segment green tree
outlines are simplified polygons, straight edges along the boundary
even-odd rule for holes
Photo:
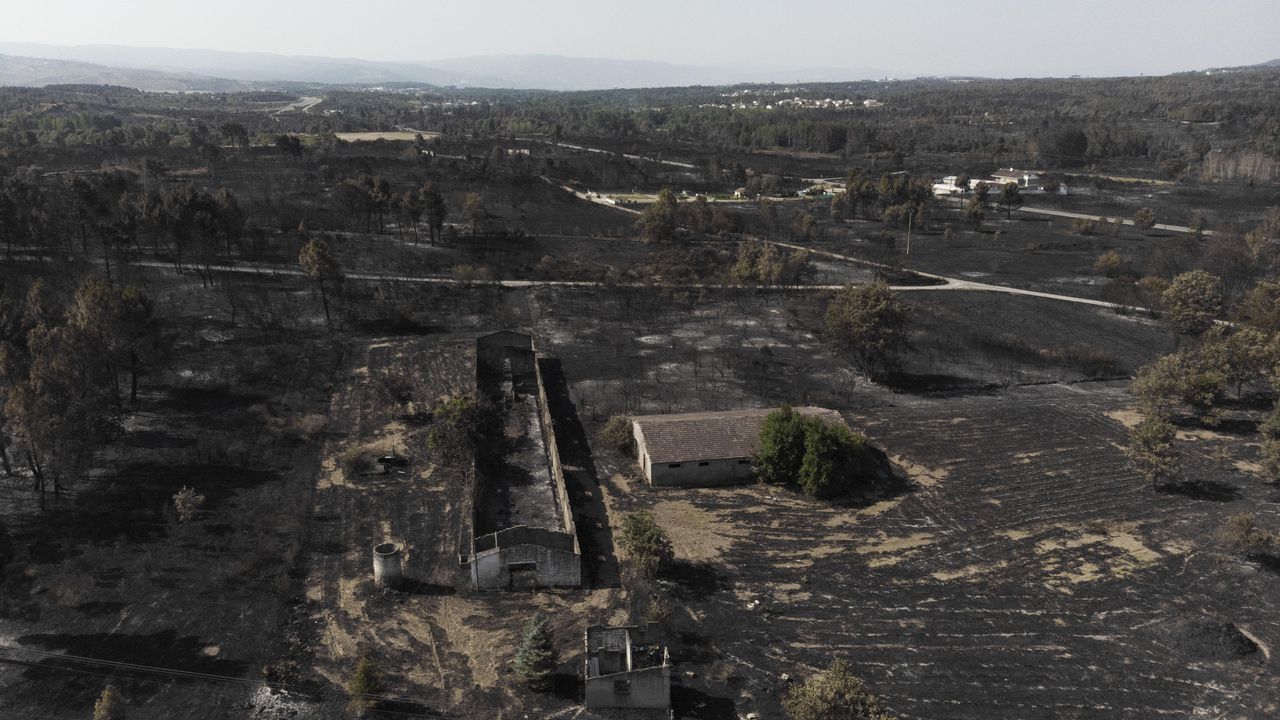
[[[349,711],[361,718],[369,711],[377,707],[379,700],[385,689],[381,671],[368,657],[361,657],[357,662],[354,672],[347,685]]]
[[[853,674],[847,661],[837,657],[827,670],[812,677],[788,691],[783,701],[783,707],[790,720],[895,720],[893,716],[878,697],[871,692],[862,680]]]
[[[1272,280],[1264,280],[1248,291],[1244,296],[1237,309],[1238,316],[1244,322],[1257,329],[1270,334],[1280,333],[1280,281]]]
[[[1019,185],[1014,182],[1008,182],[1002,186],[998,202],[1001,207],[1005,210],[1007,220],[1011,218],[1011,212],[1015,209],[1019,208],[1023,203],[1023,198],[1021,194]]]
[[[1130,431],[1126,455],[1132,468],[1152,483],[1153,490],[1157,488],[1160,482],[1169,480],[1177,475],[1181,468],[1180,458],[1174,446],[1176,435],[1175,429],[1169,421],[1161,417],[1149,417],[1144,419]]]
[[[1181,351],[1158,358],[1150,364],[1140,368],[1130,386],[1130,392],[1136,397],[1143,412],[1149,417],[1168,418],[1184,408],[1190,408],[1203,424],[1213,426],[1221,419],[1219,405],[1226,389],[1226,373],[1216,359],[1196,351]]]
[[[316,235],[310,238],[299,253],[299,263],[305,275],[312,279],[320,293],[327,327],[332,330],[331,315],[327,298],[329,286],[340,281],[342,276],[341,267],[331,252],[327,243]],[[306,236],[305,228],[300,228]]]
[[[536,690],[545,690],[549,688],[554,674],[559,662],[550,625],[550,619],[544,614],[538,613],[527,622],[516,655],[514,665],[516,672],[529,687]]]
[[[95,703],[93,714],[93,720],[127,720],[127,706],[122,696],[114,685],[107,685]]]
[[[783,406],[767,415],[761,427],[759,448],[752,458],[752,469],[757,480],[766,483],[789,484],[798,482],[799,474],[806,452],[804,418],[791,407]]]
[[[645,240],[652,243],[667,243],[674,240],[677,226],[677,217],[678,203],[672,191],[668,187],[664,187],[660,192],[656,201],[645,209],[641,216],[637,221],[637,227]]]
[[[1176,276],[1170,286],[1161,296],[1162,303],[1167,319],[1175,332],[1185,335],[1200,335],[1210,328],[1222,310],[1223,301],[1220,282],[1218,278],[1202,270],[1194,270]]]
[[[865,440],[843,425],[828,424],[817,418],[807,418],[805,422],[803,459],[798,472],[798,483],[807,495],[822,498],[848,493],[861,478],[861,463]]]
[[[623,519],[619,540],[620,547],[625,551],[632,566],[643,576],[652,578],[669,566],[674,559],[674,551],[668,535],[657,522],[655,517],[646,509],[627,514]]]
[[[1245,325],[1233,327],[1223,325],[1211,328],[1204,336],[1204,342],[1200,351],[1205,363],[1220,370],[1223,374],[1225,381],[1234,387],[1236,396],[1240,398],[1244,385],[1267,381],[1280,360],[1276,355],[1278,348],[1272,343],[1269,335],[1255,328]]]
[[[853,357],[865,374],[869,374],[895,366],[900,349],[906,342],[906,333],[910,318],[906,307],[886,283],[875,283],[867,285],[850,286],[838,292],[827,308],[824,318],[823,337],[828,346],[837,352]]]
[[[85,335],[74,326],[67,324],[49,328],[41,322],[26,334],[28,356],[25,371],[13,380],[8,389],[4,411],[11,435],[22,452],[34,490],[39,493],[41,509],[45,507],[45,494],[50,482],[55,495],[60,494],[65,479],[74,477],[115,427],[113,381],[103,370],[103,365],[93,353]]]
[[[1132,220],[1136,228],[1146,230],[1153,228],[1156,223],[1154,211],[1148,207],[1143,207],[1135,211]]]

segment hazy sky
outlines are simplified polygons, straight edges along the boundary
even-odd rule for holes
[[[1256,63],[1280,57],[1280,0],[829,0],[825,2],[787,2],[783,0],[555,0],[364,0],[216,0],[0,0],[0,40],[70,45],[99,43],[267,52],[388,60],[423,60],[498,53],[540,53],[722,65],[877,67],[902,75],[928,74],[1008,76],[1147,74]]]

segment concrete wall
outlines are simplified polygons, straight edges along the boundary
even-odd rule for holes
[[[561,459],[542,374],[532,337],[521,333],[502,331],[478,338],[476,342],[477,377],[483,372],[501,372],[504,362],[510,360],[512,374],[532,374],[536,380],[539,422],[556,499],[559,506],[561,531],[519,526],[472,539],[469,561],[473,587],[484,589],[506,589],[530,579],[536,587],[580,587],[582,582],[581,555],[572,505],[567,491]],[[511,565],[534,563],[532,573],[518,572],[513,580]],[[478,502],[478,482],[473,482],[473,503]]]
[[[750,482],[754,475],[748,458],[735,458],[687,461],[676,463],[652,463],[640,424],[632,421],[632,433],[636,448],[637,460],[650,485],[656,487],[700,487],[733,485]]]
[[[678,463],[651,463],[646,456],[645,461],[646,475],[653,487],[698,487],[731,485],[749,482],[754,477],[749,458],[740,458],[694,461],[689,461]]]
[[[508,589],[528,582],[530,587],[579,587],[581,583],[581,557],[577,550],[576,538],[560,532],[520,526],[474,539],[476,551],[470,563],[473,586],[480,589]],[[517,573],[513,579],[512,565],[533,565],[532,569]]]
[[[670,665],[659,666],[585,679],[585,695],[584,702],[587,708],[670,708]],[[616,682],[623,681],[629,683],[629,692],[618,692]]]
[[[533,361],[534,346],[530,335],[507,331],[500,331],[476,339],[476,361],[477,375],[481,372],[501,372],[505,360],[510,360],[512,372],[516,374],[530,374],[534,372]]]
[[[574,552],[580,552],[577,541],[576,524],[566,485],[563,468],[553,421],[549,411],[549,405],[540,363],[537,360],[535,355],[534,365],[542,430],[556,496],[562,515],[562,526],[574,539]]]

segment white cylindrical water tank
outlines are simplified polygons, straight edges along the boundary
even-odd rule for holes
[[[400,586],[402,580],[401,557],[401,547],[394,542],[385,542],[374,547],[373,554],[373,564],[375,584],[380,587],[396,589]]]

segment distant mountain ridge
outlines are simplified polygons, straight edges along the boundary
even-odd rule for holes
[[[0,85],[17,86],[74,85],[113,85],[160,92],[226,92],[251,89],[250,85],[244,82],[184,73],[174,73],[128,68],[119,68],[80,62],[0,54]]]
[[[388,62],[356,59],[282,55],[270,53],[135,47],[112,45],[61,46],[28,43],[0,42],[0,53],[30,61],[44,59],[159,74],[171,79],[139,75],[138,79],[162,86],[181,76],[255,83],[296,82],[344,85],[365,85],[385,83],[422,83],[430,85],[524,89],[575,90],[702,85],[726,85],[745,82],[812,82],[865,80],[885,77],[891,74],[879,69],[740,67],[671,64],[661,62],[572,57],[544,54],[475,56],[426,62]],[[41,70],[29,61],[23,68],[0,68],[0,84],[21,85],[64,83],[52,65]],[[86,76],[92,73],[88,67],[64,67],[69,76]],[[111,75],[100,68],[98,74]]]

